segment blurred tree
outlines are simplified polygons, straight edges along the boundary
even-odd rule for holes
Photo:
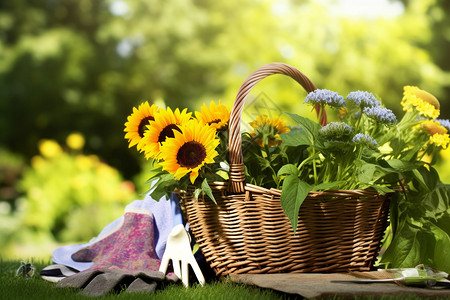
[[[447,15],[450,10],[450,2],[445,0],[432,0],[428,1],[410,0],[402,0],[409,15],[414,16],[415,20],[425,23],[430,30],[430,34],[428,38],[420,44],[429,54],[434,62],[447,74],[441,76],[440,81],[441,88],[438,96],[441,102],[441,110],[445,118],[450,118],[450,58],[448,54],[450,51],[450,21]],[[421,31],[416,34],[420,35]]]

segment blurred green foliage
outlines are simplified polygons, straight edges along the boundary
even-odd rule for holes
[[[23,193],[23,197],[16,200],[18,206],[16,210],[5,210],[0,213],[2,232],[0,236],[0,243],[5,246],[0,249],[0,256],[8,256],[12,253],[22,253],[19,246],[52,242],[86,242],[100,232],[104,226],[122,214],[126,205],[136,198],[133,184],[128,181],[124,181],[118,171],[104,163],[96,155],[84,155],[80,153],[80,147],[68,140],[69,145],[63,149],[59,144],[52,140],[42,140],[39,147],[41,154],[33,157],[31,161],[31,166],[24,171],[23,176],[19,183],[19,188]],[[73,137],[78,135],[69,135]]]
[[[398,116],[403,85],[415,85],[436,95],[441,103],[441,118],[450,118],[450,20],[445,17],[450,8],[446,0],[391,0],[402,5],[403,13],[393,17],[377,16],[344,16],[336,13],[334,0],[239,0],[218,1],[208,0],[8,0],[0,2],[0,161],[0,206],[1,218],[9,217],[8,222],[2,222],[1,243],[16,235],[17,226],[25,226],[29,232],[41,233],[51,240],[65,241],[90,238],[106,219],[119,212],[116,208],[126,203],[127,195],[120,196],[121,178],[138,180],[138,193],[146,192],[141,180],[147,177],[139,153],[128,148],[123,136],[124,123],[134,107],[144,100],[197,111],[202,103],[221,99],[223,103],[231,105],[239,86],[249,74],[262,65],[274,61],[286,62],[304,72],[318,87],[338,91],[342,96],[353,90],[368,90],[379,96]],[[256,86],[251,95],[255,98],[262,94],[282,111],[298,111],[306,109],[301,103],[306,94],[296,83],[281,76],[272,76]],[[84,151],[98,156],[81,156],[92,165],[82,169],[77,154],[64,152],[57,158],[37,158],[39,141],[46,138],[62,145],[66,137],[75,130],[87,138]],[[92,228],[83,228],[77,224],[91,214]],[[17,184],[24,167],[31,163],[31,168],[24,172],[20,191]],[[450,182],[450,174],[442,173],[443,182]],[[99,172],[108,165],[118,171]],[[101,199],[110,199],[114,205]]]

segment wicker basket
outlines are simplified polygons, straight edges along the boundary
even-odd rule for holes
[[[307,92],[313,91],[315,87],[308,78],[296,69],[286,64],[272,63],[262,67],[249,76],[239,90],[231,114],[229,130],[230,160],[230,179],[228,183],[218,182],[210,184],[218,205],[209,200],[203,201],[196,201],[189,190],[180,194],[192,231],[206,258],[217,275],[227,275],[231,273],[288,273],[365,271],[370,270],[376,258],[384,231],[386,227],[389,208],[389,196],[382,196],[372,191],[361,190],[341,191],[310,192],[300,208],[297,232],[295,236],[291,226],[280,205],[281,190],[267,189],[244,182],[244,168],[241,145],[240,120],[246,96],[255,85],[264,78],[273,74],[282,74],[290,76],[304,87]]]

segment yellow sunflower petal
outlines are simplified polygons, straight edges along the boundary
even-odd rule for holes
[[[225,130],[228,125],[229,120],[230,116],[230,110],[226,106],[221,104],[220,100],[217,106],[213,100],[208,108],[204,103],[201,108],[201,112],[195,112],[195,116],[201,123],[209,125],[214,128],[218,130]]]
[[[161,157],[163,160],[160,164],[164,170],[174,175],[174,179],[179,179],[189,173],[192,184],[198,176],[199,170],[207,163],[213,163],[215,158],[218,154],[215,148],[220,143],[219,139],[215,137],[215,129],[194,119],[181,126],[181,132],[175,132],[173,138],[169,138],[164,141],[160,147],[161,153]]]
[[[148,125],[150,121],[154,119],[154,115],[158,110],[158,106],[154,105],[154,104],[150,106],[147,101],[141,104],[140,104],[138,108],[133,107],[133,112],[127,119],[125,126],[124,132],[126,132],[125,139],[128,139],[130,148],[135,145],[138,145],[141,140],[143,139],[145,131],[147,130],[146,125]],[[140,150],[140,146],[137,146],[137,149]]]
[[[168,106],[167,110],[161,109],[154,115],[154,120],[147,126],[147,130],[138,145],[145,153],[145,157],[148,158],[161,159],[161,153],[160,146],[167,138],[171,138],[175,136],[175,132],[180,131],[180,126],[183,124],[188,122],[191,117],[191,113],[188,113],[186,109],[180,112],[178,108],[173,112]]]

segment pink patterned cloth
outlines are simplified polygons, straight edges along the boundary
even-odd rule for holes
[[[72,254],[73,261],[86,262],[92,261],[95,263],[87,270],[103,270],[107,269],[114,270],[120,270],[128,272],[151,271],[159,271],[160,262],[155,252],[154,222],[152,214],[128,212],[124,214],[124,222],[121,228],[103,239],[85,248],[83,248]],[[172,273],[167,275],[172,278]]]

